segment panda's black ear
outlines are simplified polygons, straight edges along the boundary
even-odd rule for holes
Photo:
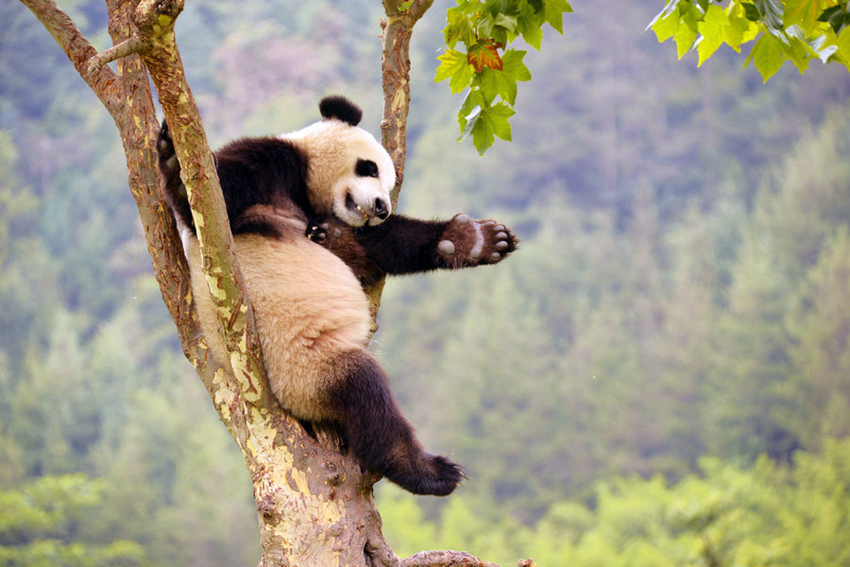
[[[319,105],[321,116],[325,119],[337,119],[356,127],[360,122],[362,118],[362,111],[359,107],[343,96],[334,95],[326,97],[321,100]]]

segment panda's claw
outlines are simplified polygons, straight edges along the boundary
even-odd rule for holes
[[[310,240],[318,244],[323,245],[327,242],[330,225],[326,223],[314,224],[309,224],[305,236]]]

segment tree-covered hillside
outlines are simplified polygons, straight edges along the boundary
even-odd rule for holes
[[[402,212],[425,218],[465,211],[509,223],[521,239],[520,251],[496,268],[391,280],[385,289],[375,349],[393,378],[393,387],[426,445],[465,464],[469,477],[457,495],[444,500],[408,497],[382,485],[379,495],[387,535],[398,552],[455,546],[507,563],[528,554],[549,565],[690,565],[773,564],[840,565],[850,560],[847,538],[850,473],[846,459],[850,417],[850,173],[844,157],[850,149],[850,76],[840,68],[813,66],[803,78],[792,68],[781,69],[765,86],[755,69],[740,70],[741,59],[719,52],[699,68],[642,30],[660,9],[657,0],[598,0],[565,17],[565,36],[553,33],[524,59],[534,78],[519,89],[511,143],[499,142],[482,157],[459,137],[455,117],[462,99],[433,81],[448,2],[436,2],[413,35],[413,104]],[[21,4],[5,1],[0,9],[0,225],[0,565],[35,564],[40,542],[92,550],[85,560],[67,550],[50,565],[249,565],[257,561],[256,516],[245,466],[181,351],[152,275],[114,126],[45,30]],[[289,131],[317,119],[316,103],[323,94],[343,92],[365,107],[364,124],[376,132],[380,115],[379,2],[190,2],[177,28],[187,71],[214,145],[240,135]],[[101,2],[60,2],[104,48],[108,44]],[[44,509],[46,490],[62,510]]]

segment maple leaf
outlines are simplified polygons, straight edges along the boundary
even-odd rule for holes
[[[472,65],[477,73],[481,73],[484,68],[488,68],[501,71],[503,67],[502,60],[498,52],[499,48],[504,47],[501,43],[490,40],[484,40],[469,47],[467,55],[467,62]]]

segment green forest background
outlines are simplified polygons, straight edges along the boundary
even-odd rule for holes
[[[766,84],[736,53],[718,54],[700,68],[642,30],[661,7],[661,0],[574,2],[563,36],[547,33],[542,50],[525,56],[534,81],[520,85],[512,143],[499,142],[481,159],[468,142],[458,144],[455,117],[461,98],[433,80],[448,1],[438,0],[414,32],[408,165],[400,210],[418,217],[448,217],[461,211],[509,223],[521,239],[521,250],[498,267],[393,280],[386,286],[375,349],[391,375],[395,391],[427,447],[465,464],[470,479],[449,499],[415,498],[380,482],[377,492],[385,534],[398,554],[453,547],[508,565],[530,555],[541,566],[850,566],[850,117],[850,75],[840,67],[816,66],[803,77],[788,66]],[[2,0],[0,43],[0,566],[255,566],[260,554],[250,482],[239,452],[182,352],[151,271],[118,137],[110,118],[44,29],[22,3]],[[238,135],[285,132],[317,120],[317,100],[325,94],[345,93],[366,108],[364,124],[376,133],[381,111],[379,2],[360,0],[188,2],[177,28],[187,73],[214,146]],[[108,45],[103,2],[77,0],[60,2],[100,49]]]

